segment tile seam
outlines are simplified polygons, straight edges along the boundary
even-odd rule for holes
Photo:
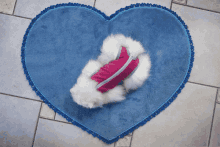
[[[32,18],[25,17],[16,15],[9,14],[1,12],[0,13],[1,14],[10,16],[19,17],[17,18],[22,18],[30,20],[32,20]]]
[[[17,0],[15,2],[15,3],[12,15],[14,15],[15,10],[17,2]]]
[[[56,120],[48,118],[42,117],[40,116],[39,118],[48,120],[53,121],[64,123],[69,124],[73,124],[71,122],[67,122],[59,120]]]
[[[172,2],[175,4],[184,6],[197,9],[211,12],[215,13],[220,14],[220,12],[216,11],[203,8],[193,6],[185,4],[178,3],[176,2]]]
[[[220,88],[220,87],[212,86],[213,85],[208,85],[200,83],[199,83],[188,81],[190,83],[200,85],[209,87],[216,88]]]
[[[133,138],[133,134],[135,133],[132,132],[130,143],[129,147],[131,147],[132,140]]]
[[[55,111],[54,119],[55,121],[56,113]]]
[[[172,8],[172,6],[173,0],[171,0],[170,7],[170,11]]]
[[[211,124],[210,130],[208,143],[208,147],[209,147],[211,138],[211,136],[213,125],[214,118],[215,114],[216,102],[218,95],[218,90],[217,88],[216,95],[216,96],[214,104],[213,114]]]
[[[41,100],[37,100],[29,98],[18,96],[5,93],[1,93],[0,91],[0,95],[4,95],[14,97],[23,99],[36,101],[39,102],[44,102]]]
[[[34,143],[37,130],[40,117],[40,115],[42,107],[42,103],[41,101],[41,105],[39,110],[37,122],[35,128],[35,130],[32,142],[32,147],[33,147]]]
[[[94,6],[95,8],[96,0],[94,0],[94,3],[93,8]]]

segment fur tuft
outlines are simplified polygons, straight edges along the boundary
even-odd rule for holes
[[[124,86],[117,86],[103,94],[97,90],[96,89],[96,85],[99,83],[95,81],[90,79],[86,76],[82,74],[81,74],[77,80],[77,84],[74,85],[70,90],[73,100],[78,104],[86,108],[92,108],[101,107],[105,104],[115,102],[121,101],[125,99],[125,91],[123,87]]]
[[[151,64],[149,55],[144,53],[144,50],[140,42],[133,40],[129,37],[125,37],[124,35],[120,34],[118,35],[112,35],[108,37],[104,40],[103,45],[101,49],[101,54],[96,61],[94,60],[90,60],[83,69],[81,75],[78,77],[77,82],[70,90],[73,100],[78,104],[86,108],[92,108],[101,107],[105,104],[109,103],[122,101],[125,100],[125,96],[126,92],[130,89],[136,89],[142,85],[149,76],[149,72],[151,67]],[[139,64],[136,71],[130,76],[125,79],[123,85],[117,85],[115,88],[111,89],[104,93],[102,93],[95,88],[99,83],[91,79],[92,75],[99,71],[102,66],[116,59],[118,54],[119,50],[122,46],[126,47],[130,54],[130,56],[137,57],[139,58]]]
[[[99,70],[102,66],[103,65],[99,62],[94,60],[89,60],[85,67],[83,68],[82,73],[83,74],[86,76],[90,77],[95,73],[99,71]]]
[[[98,61],[90,60],[83,69],[81,75],[78,77],[77,82],[70,90],[70,92],[74,101],[78,104],[86,108],[91,108],[102,107],[103,105],[108,103],[121,101],[125,99],[124,94],[125,96],[125,91],[123,87],[121,86],[117,86],[113,89],[110,90],[103,94],[100,91],[96,90],[96,88],[97,84],[99,83],[91,79],[91,77],[93,73],[98,71],[101,67],[101,65]]]
[[[73,100],[78,104],[84,106],[82,107],[90,108],[94,108],[103,105],[103,97],[102,93],[97,90],[96,89],[96,85],[99,83],[95,81],[91,79],[90,79],[82,74],[77,80],[77,84],[74,85],[70,90]]]
[[[129,91],[127,90],[133,89],[133,90],[138,88],[138,87],[142,86],[142,85],[149,76],[151,74],[149,74],[151,66],[151,63],[150,58],[148,54],[142,54],[138,57],[139,59],[139,64],[136,71],[128,78],[127,77],[124,81],[124,84],[123,84],[126,90],[127,93]]]
[[[129,38],[126,39],[126,44],[123,46],[127,47],[127,48],[132,56],[136,58],[137,56],[145,52],[145,51],[140,42],[134,40],[129,37]]]
[[[111,61],[115,60],[121,47],[124,46],[130,53],[133,57],[137,57],[137,56],[145,51],[140,42],[136,41],[129,37],[125,37],[125,36],[121,34],[116,34],[118,35],[111,35],[106,38],[103,43],[103,45],[101,49],[102,54],[98,57],[98,61],[100,61],[103,65],[107,64]]]
[[[105,99],[106,101],[105,103],[117,102],[121,101],[125,99],[125,91],[123,86],[119,85],[114,88],[110,90],[109,90],[105,93],[104,94]]]

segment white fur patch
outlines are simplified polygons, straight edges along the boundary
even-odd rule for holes
[[[87,108],[91,108],[102,107],[102,105],[107,103],[123,101],[125,98],[126,91],[128,92],[129,89],[136,89],[141,86],[142,86],[145,81],[149,76],[150,69],[151,67],[151,63],[149,55],[143,52],[145,51],[140,42],[134,40],[121,34],[116,35],[112,35],[108,37],[104,40],[103,45],[101,49],[101,53],[97,60],[90,60],[85,66],[82,71],[81,75],[78,77],[77,82],[70,90],[73,100],[78,104],[82,106]],[[137,57],[139,58],[139,64],[135,72],[131,76],[126,78],[123,85],[117,85],[115,88],[111,89],[104,93],[99,92],[96,87],[99,83],[91,79],[91,77],[94,73],[98,72],[103,65],[107,64],[111,61],[115,60],[122,45],[130,52],[130,56]]]
[[[74,101],[78,104],[84,106],[82,107],[91,108],[96,108],[94,107],[99,106],[103,105],[103,97],[102,93],[95,88],[98,83],[99,82],[97,82],[93,80],[88,78],[88,77],[81,74],[79,78],[77,80],[77,84],[74,85],[70,90],[72,96]]]
[[[140,54],[142,55],[138,56],[139,60],[138,68],[137,69],[130,77],[125,79],[123,84],[127,92],[129,91],[127,90],[134,89],[132,90],[139,88],[137,87],[141,87],[142,85],[146,80],[149,76],[151,74],[149,74],[151,66],[151,63],[150,58],[148,54]]]
[[[113,102],[117,102],[121,101],[125,99],[125,91],[123,86],[119,85],[114,88],[109,90],[105,93],[103,94],[105,98],[107,104],[108,103]]]
[[[103,65],[99,62],[94,60],[89,60],[89,61],[83,69],[82,72],[83,74],[89,77],[93,76],[91,75],[93,74],[99,71],[99,70],[102,66]]]
[[[126,48],[130,53],[133,57],[136,57],[145,51],[140,42],[136,41],[129,37],[125,37],[125,36],[121,34],[116,34],[118,35],[111,35],[106,38],[103,42],[103,45],[101,49],[101,54],[98,58],[98,62],[99,60],[103,65],[107,64],[111,61],[115,60],[119,51],[119,50],[121,47],[122,46],[126,47]]]

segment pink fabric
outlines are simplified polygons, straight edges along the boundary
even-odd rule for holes
[[[91,77],[91,79],[96,81],[96,82],[100,83],[107,79],[117,72],[127,61],[129,58],[129,54],[128,56],[127,51],[125,47],[122,47],[121,53],[119,59],[112,61],[100,68],[100,70]],[[98,91],[102,92],[102,93],[114,88],[115,87],[119,84],[118,83],[125,79],[138,65],[139,61],[138,57],[136,60],[132,60],[128,66],[117,76],[102,86],[97,89]]]

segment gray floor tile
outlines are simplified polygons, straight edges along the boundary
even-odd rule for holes
[[[90,134],[71,124],[64,123],[43,119],[42,119],[40,117],[37,130],[35,138],[34,147],[114,147],[114,143],[109,145],[103,142],[97,138],[95,138]]]
[[[31,18],[33,18],[42,11],[46,8],[50,6],[50,5],[54,5],[62,3],[68,3],[70,2],[75,3],[79,3],[92,6],[94,5],[94,0],[46,0],[48,1],[42,0],[29,0],[31,1],[23,0],[18,0],[16,6],[15,11],[15,15]]]
[[[24,74],[20,56],[21,54],[21,49],[23,38],[23,36],[30,22],[30,20],[25,19],[7,15],[1,14],[0,15],[0,47],[0,92],[18,96],[30,98],[38,100],[40,100],[40,99],[31,88]]]
[[[16,0],[0,0],[0,12],[2,12],[8,14],[12,14],[14,9],[14,7]]]
[[[206,9],[215,11],[220,12],[220,1],[218,0],[188,0],[187,2],[187,6],[188,5],[192,6]]]
[[[54,119],[55,113],[53,109],[49,108],[49,106],[47,104],[43,103],[42,106],[40,114],[40,117],[51,119]]]
[[[210,143],[210,147],[219,147],[220,145],[220,104],[216,104],[215,113],[213,123],[211,136]]]
[[[41,104],[41,102],[34,101],[30,100],[26,100],[21,98],[12,97],[10,96],[0,95],[0,147],[31,147],[35,130],[36,125],[38,117]]]
[[[210,131],[212,120],[214,106],[216,95],[217,89],[211,87],[203,86],[195,84],[187,83],[182,91],[169,107],[168,107],[158,115],[146,124],[142,126],[133,132],[133,136],[131,144],[131,147],[170,147],[196,147],[203,146],[208,147],[208,143]]]
[[[190,34],[191,34],[194,45],[195,55],[195,59],[193,65],[193,67],[189,81],[203,84],[215,86],[220,87],[220,68],[219,64],[220,62],[219,58],[220,54],[220,19],[220,14],[203,10],[201,10],[180,5],[176,4],[172,4],[172,10],[174,10],[185,22],[189,28]]]
[[[130,146],[131,138],[133,136],[128,135],[126,136],[122,138],[121,138],[116,142],[115,147],[129,147]]]
[[[125,0],[127,1],[121,0],[96,0],[95,7],[106,14],[107,15],[109,16],[114,13],[121,8],[123,8],[132,4],[141,3],[147,3],[158,4],[162,6],[164,6],[168,8],[170,8],[171,0],[156,0],[158,1],[152,0]]]
[[[186,0],[173,0],[173,2],[176,2],[182,4],[186,4]]]
[[[68,122],[66,119],[57,113],[56,112],[55,120],[63,121],[64,122]]]

